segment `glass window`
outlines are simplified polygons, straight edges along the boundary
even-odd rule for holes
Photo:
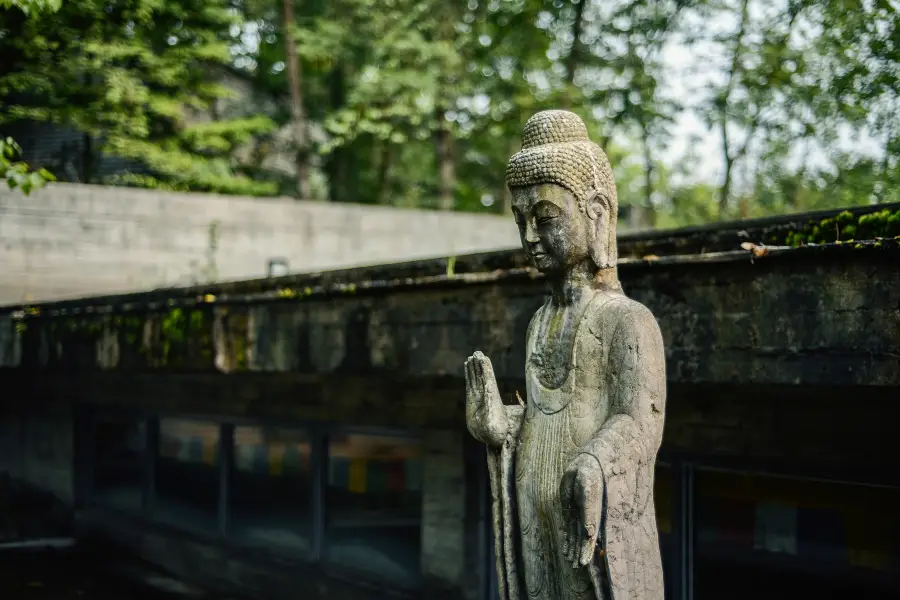
[[[191,528],[218,529],[219,469],[219,444],[220,428],[219,423],[169,418],[160,420],[158,453],[155,468],[155,489],[154,508],[158,516],[167,521]]]
[[[287,545],[308,550],[310,546],[312,518],[311,509],[312,488],[310,451],[311,446],[307,433],[301,430],[256,426],[237,426],[234,435],[235,450],[229,534],[250,542]]]
[[[343,434],[330,437],[326,506],[325,556],[328,561],[353,568],[367,570],[371,574],[395,584],[410,587],[417,586],[420,581],[420,542],[422,499],[421,487],[422,475],[421,454],[419,440],[394,436],[363,434]]]
[[[94,501],[117,508],[138,509],[142,507],[145,471],[146,423],[138,418],[119,418],[104,416],[94,420],[93,443],[93,477],[91,488],[91,497]]]
[[[738,597],[731,594],[735,580],[768,582],[765,590],[749,585],[741,589],[750,597],[773,597],[770,589],[775,581],[780,589],[806,589],[811,597],[866,597],[870,594],[877,596],[889,581],[897,582],[900,571],[900,521],[895,508],[900,505],[900,490],[834,483],[698,470],[695,476],[696,561],[697,571],[696,586],[697,598]]]

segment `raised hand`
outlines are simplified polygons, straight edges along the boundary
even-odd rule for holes
[[[466,360],[465,365],[466,388],[467,392],[466,413],[467,425],[470,432],[475,438],[491,446],[497,447],[502,446],[506,438],[508,427],[507,418],[490,360],[478,350]]]
[[[560,499],[565,515],[564,521],[565,525],[563,551],[565,559],[575,568],[588,565],[593,558],[602,522],[603,488],[604,483],[601,467],[596,458],[587,454],[579,454],[564,472],[560,485]]]

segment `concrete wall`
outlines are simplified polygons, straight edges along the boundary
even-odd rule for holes
[[[5,304],[123,292],[196,283],[265,277],[269,258],[287,258],[291,273],[445,256],[518,246],[518,234],[512,218],[483,215],[397,209],[386,207],[208,195],[164,193],[146,190],[55,183],[27,197],[0,186],[0,305]]]

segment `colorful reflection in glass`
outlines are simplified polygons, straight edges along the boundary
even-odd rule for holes
[[[155,496],[153,505],[155,513],[161,518],[181,526],[211,530],[218,528],[219,468],[219,437],[220,427],[218,423],[194,420],[165,418],[160,420],[158,454],[155,467]]]
[[[105,417],[94,421],[94,448],[93,479],[91,487],[91,496],[92,500],[111,507],[136,510],[142,508],[145,471],[144,459],[146,450],[146,423],[136,418],[124,418]]]
[[[695,477],[696,547],[698,561],[728,562],[794,574],[796,584],[812,591],[812,586],[823,586],[823,592],[837,593],[835,585],[848,585],[854,590],[857,582],[876,587],[891,581],[897,582],[900,574],[900,516],[896,513],[900,502],[900,490],[835,483],[698,470]]]
[[[422,493],[422,467],[420,442],[415,439],[385,435],[359,434],[334,434],[329,441],[329,458],[326,494],[326,561],[364,570],[389,582],[406,587],[416,587],[420,581],[420,548]]]
[[[311,446],[307,432],[299,429],[257,426],[237,426],[234,432],[235,461],[231,489],[232,497],[229,533],[243,540],[260,544],[290,546],[309,552],[312,526],[311,498],[312,494]]]

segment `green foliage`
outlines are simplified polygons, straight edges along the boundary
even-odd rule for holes
[[[0,54],[4,55],[5,68],[0,71],[0,126],[23,119],[69,126],[97,141],[91,155],[85,157],[81,178],[85,181],[99,181],[93,165],[100,152],[134,160],[150,168],[150,174],[124,175],[117,180],[131,184],[228,193],[270,194],[276,190],[272,183],[256,182],[235,172],[232,157],[235,148],[255,135],[270,132],[275,125],[262,115],[247,119],[208,121],[215,102],[228,94],[215,80],[230,63],[231,28],[241,24],[226,0],[130,0],[112,5],[104,0],[74,0],[63,4],[57,13],[33,20],[13,13],[0,13]]]
[[[21,153],[21,149],[12,138],[7,137],[6,139],[0,139],[0,178],[5,178],[10,189],[19,189],[26,195],[35,189],[42,187],[46,182],[55,180],[54,176],[44,168],[37,171],[30,170],[27,164],[16,159]]]
[[[45,169],[31,170],[25,162],[15,160],[21,153],[21,148],[11,137],[4,139],[0,138],[0,178],[5,178],[10,189],[19,189],[26,195],[35,189],[42,187],[46,182],[55,180],[54,175]],[[27,16],[33,18],[37,15],[56,12],[61,7],[61,0],[0,0],[0,8],[18,8]]]
[[[293,36],[300,58],[313,181],[334,200],[492,212],[509,210],[504,178],[506,159],[517,150],[523,122],[537,110],[564,106],[584,116],[592,136],[609,152],[618,180],[620,204],[643,218],[642,226],[670,227],[714,220],[900,200],[900,44],[900,21],[896,4],[882,0],[793,0],[777,3],[755,0],[613,0],[609,2],[521,0],[295,0]],[[95,140],[92,153],[106,152],[141,162],[150,172],[120,173],[110,182],[169,190],[257,194],[293,193],[297,185],[270,165],[295,162],[293,142],[283,132],[291,117],[285,64],[283,0],[71,0],[60,5],[54,0],[0,0],[0,6],[23,8],[0,14],[0,127],[23,118],[71,126]],[[722,182],[699,181],[693,174],[701,157],[691,141],[686,157],[669,161],[671,130],[690,104],[721,141]],[[240,71],[275,107],[266,118],[260,110],[226,118],[218,113],[219,101],[231,95],[218,76],[225,69]],[[668,74],[662,52],[674,38],[698,56],[694,68],[708,83],[677,98],[664,92]],[[848,132],[865,134],[878,150],[848,152],[837,143]],[[82,179],[97,181],[91,160],[83,160]],[[29,173],[19,186],[37,182]],[[706,60],[707,49],[720,61]]]
[[[26,15],[31,16],[37,14],[46,14],[58,11],[62,4],[62,0],[0,0],[0,8],[6,9],[15,8],[19,9]]]

